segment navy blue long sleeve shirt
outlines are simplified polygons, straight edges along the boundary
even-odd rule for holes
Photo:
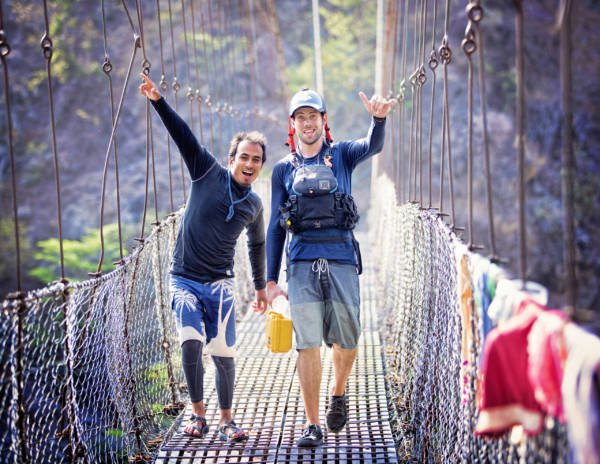
[[[167,103],[166,99],[162,98],[152,104],[178,148],[191,176],[191,190],[179,229],[170,273],[204,283],[211,282],[225,278],[233,277],[235,245],[242,231],[247,228],[248,246],[255,290],[265,288],[265,235],[262,202],[258,195],[249,189],[236,183],[227,169],[221,166],[208,150],[199,143],[188,126]],[[225,222],[230,204],[228,189],[230,182],[234,202],[249,193],[247,198],[234,206],[234,215],[229,222]]]
[[[323,163],[324,156],[331,155],[332,170],[337,180],[339,192],[351,194],[351,174],[359,163],[380,152],[383,147],[385,135],[385,119],[373,118],[367,137],[353,141],[342,141],[329,146],[326,142],[317,156],[304,159],[304,165]],[[276,163],[272,172],[271,197],[271,214],[267,232],[267,281],[278,281],[286,234],[286,230],[280,225],[281,213],[279,209],[290,197],[295,169],[292,163],[292,156],[289,155]],[[357,258],[353,244],[351,231],[330,228],[328,229],[309,230],[298,234],[292,234],[289,246],[289,256],[290,262],[323,258],[343,263],[357,264]],[[303,236],[314,240],[309,241],[301,240]],[[322,243],[315,242],[314,239],[324,239]]]

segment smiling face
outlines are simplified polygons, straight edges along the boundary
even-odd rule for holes
[[[292,120],[296,133],[301,143],[306,146],[318,145],[322,142],[324,126],[327,120],[327,114],[323,114],[311,107],[301,107],[294,112]]]
[[[250,186],[257,178],[263,165],[263,150],[260,144],[246,140],[242,140],[239,144],[236,151],[235,157],[229,159],[229,168],[233,179],[241,186]]]

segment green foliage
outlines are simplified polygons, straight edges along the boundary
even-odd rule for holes
[[[325,98],[328,103],[328,110],[335,123],[336,132],[340,131],[344,138],[349,135],[347,131],[355,125],[355,117],[362,107],[356,93],[361,89],[367,93],[373,91],[365,86],[374,81],[376,2],[363,2],[355,0],[336,0],[321,4],[320,10],[321,28],[321,54],[322,60]],[[288,67],[290,90],[294,91],[304,86],[313,86],[315,70],[313,40],[297,46],[303,59],[296,64]],[[312,29],[305,32],[312,34]],[[355,18],[362,18],[358,22]]]
[[[105,435],[108,437],[117,438],[122,438],[124,434],[122,429],[118,428],[110,428],[105,431]]]
[[[150,411],[151,409],[152,413],[158,416],[162,415],[163,414],[163,410],[164,408],[162,404],[158,403],[152,403],[150,406]]]
[[[63,245],[65,276],[69,281],[75,281],[87,278],[87,273],[96,270],[101,246],[99,229],[88,229],[85,235],[79,240],[63,240]],[[56,237],[36,242],[37,250],[34,254],[34,258],[41,264],[31,270],[30,274],[45,283],[60,279],[60,254],[59,241]],[[115,268],[112,262],[119,260],[118,224],[104,225],[104,242],[105,246],[103,271],[109,271]]]
[[[166,384],[168,382],[168,378],[166,365],[161,363],[162,364],[156,364],[152,366],[145,370],[144,375],[145,380],[149,383],[157,383],[162,384],[162,383]]]
[[[2,293],[7,293],[17,289],[16,276],[16,246],[14,222],[11,218],[0,218],[0,288],[2,288]],[[30,244],[26,234],[27,225],[20,221],[19,226],[19,244],[21,264],[21,268],[24,269],[26,263],[32,259],[32,252]]]

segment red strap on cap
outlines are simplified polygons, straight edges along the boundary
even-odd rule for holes
[[[331,144],[333,141],[332,136],[331,136],[329,127],[327,123],[325,123],[325,127],[326,139],[329,144]]]
[[[288,120],[288,138],[286,143],[290,148],[290,152],[295,155],[296,151],[295,143],[294,141],[295,129],[292,124],[290,120]]]

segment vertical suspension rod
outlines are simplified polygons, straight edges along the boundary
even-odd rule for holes
[[[516,109],[517,139],[518,202],[519,256],[519,272],[523,288],[527,279],[527,259],[526,236],[525,203],[524,152],[525,109],[524,86],[524,24],[523,5],[522,0],[514,0],[516,12],[515,21],[516,71],[517,96]]]
[[[560,51],[560,67],[563,123],[562,130],[562,163],[561,184],[563,208],[563,232],[565,244],[564,253],[564,260],[566,287],[566,309],[572,316],[576,309],[577,291],[575,257],[574,186],[575,162],[573,152],[573,127],[571,56],[571,19],[573,3],[571,0],[561,0]]]

